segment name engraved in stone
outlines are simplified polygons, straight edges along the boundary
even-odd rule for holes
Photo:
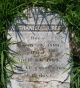
[[[19,31],[37,31],[42,32],[40,31],[46,32],[44,31],[59,31],[63,28],[65,27],[61,25],[58,25],[60,26],[54,25],[50,24],[52,25],[43,24],[45,25],[37,25],[35,26],[34,24],[32,25],[33,24],[29,25],[30,24],[26,25],[19,25],[21,24],[18,25]],[[16,30],[11,30],[14,31]],[[57,29],[58,30],[56,30],[56,29]]]

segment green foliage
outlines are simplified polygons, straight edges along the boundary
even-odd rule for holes
[[[16,16],[20,16],[20,12],[21,14],[23,10],[28,8],[31,7],[36,6],[43,7],[47,10],[48,9],[50,9],[51,12],[55,12],[62,16],[66,23],[68,27],[70,35],[70,43],[72,50],[72,52],[73,56],[77,56],[79,58],[75,58],[79,60],[80,59],[79,54],[80,56],[80,0],[0,0],[0,88],[7,88],[7,84],[10,73],[12,73],[12,69],[9,69],[6,67],[10,67],[12,68],[12,63],[14,62],[11,56],[11,53],[9,47],[10,43],[10,39],[7,39],[8,31],[9,27],[11,26],[14,21],[14,19]],[[72,70],[71,83],[71,88],[79,88],[80,86],[80,74],[79,76],[80,71],[80,67],[74,63],[73,64]],[[75,63],[74,59],[73,57],[73,60]],[[22,15],[24,15],[23,13]]]
[[[80,60],[79,62],[78,57],[74,56],[74,58],[73,56],[74,60],[72,64],[71,77],[71,84],[70,82],[71,86],[70,84],[71,88],[80,88]]]

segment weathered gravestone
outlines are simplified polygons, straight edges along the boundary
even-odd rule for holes
[[[18,19],[16,22],[17,25],[13,26],[15,25],[12,26],[12,30],[8,32],[10,33],[12,38],[12,42],[16,42],[17,44],[12,45],[11,48],[13,50],[18,53],[14,56],[16,57],[16,61],[18,61],[14,68],[14,75],[12,76],[11,83],[11,88],[69,88],[69,76],[68,71],[64,71],[69,67],[68,60],[69,62],[69,50],[70,52],[69,46],[69,42],[67,29],[62,19],[58,14],[54,14],[49,12],[46,12],[43,8],[39,8],[35,7],[36,8],[29,9],[24,11],[24,13],[26,13],[28,17],[28,19],[20,18],[16,18]],[[62,30],[64,31],[61,31]]]

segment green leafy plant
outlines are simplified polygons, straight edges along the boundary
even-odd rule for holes
[[[80,68],[79,64],[80,60],[80,0],[1,0],[0,3],[0,88],[7,88],[7,84],[10,76],[13,72],[12,69],[12,65],[14,62],[14,60],[12,58],[12,54],[9,48],[10,43],[10,39],[7,38],[8,32],[8,31],[10,27],[14,21],[14,18],[21,15],[19,14],[24,12],[23,11],[23,10],[29,8],[36,6],[40,7],[44,7],[47,11],[48,8],[52,12],[58,13],[65,21],[67,26],[68,26],[70,36],[70,40],[71,52],[72,53],[71,57],[73,58],[72,62],[71,79],[71,88],[80,88],[80,77],[79,72],[80,74]],[[24,15],[23,13],[22,15]]]

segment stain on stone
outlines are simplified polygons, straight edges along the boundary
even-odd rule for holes
[[[38,81],[39,77],[38,79],[37,74],[32,74],[32,76],[29,76],[29,80],[30,82],[34,81]]]

